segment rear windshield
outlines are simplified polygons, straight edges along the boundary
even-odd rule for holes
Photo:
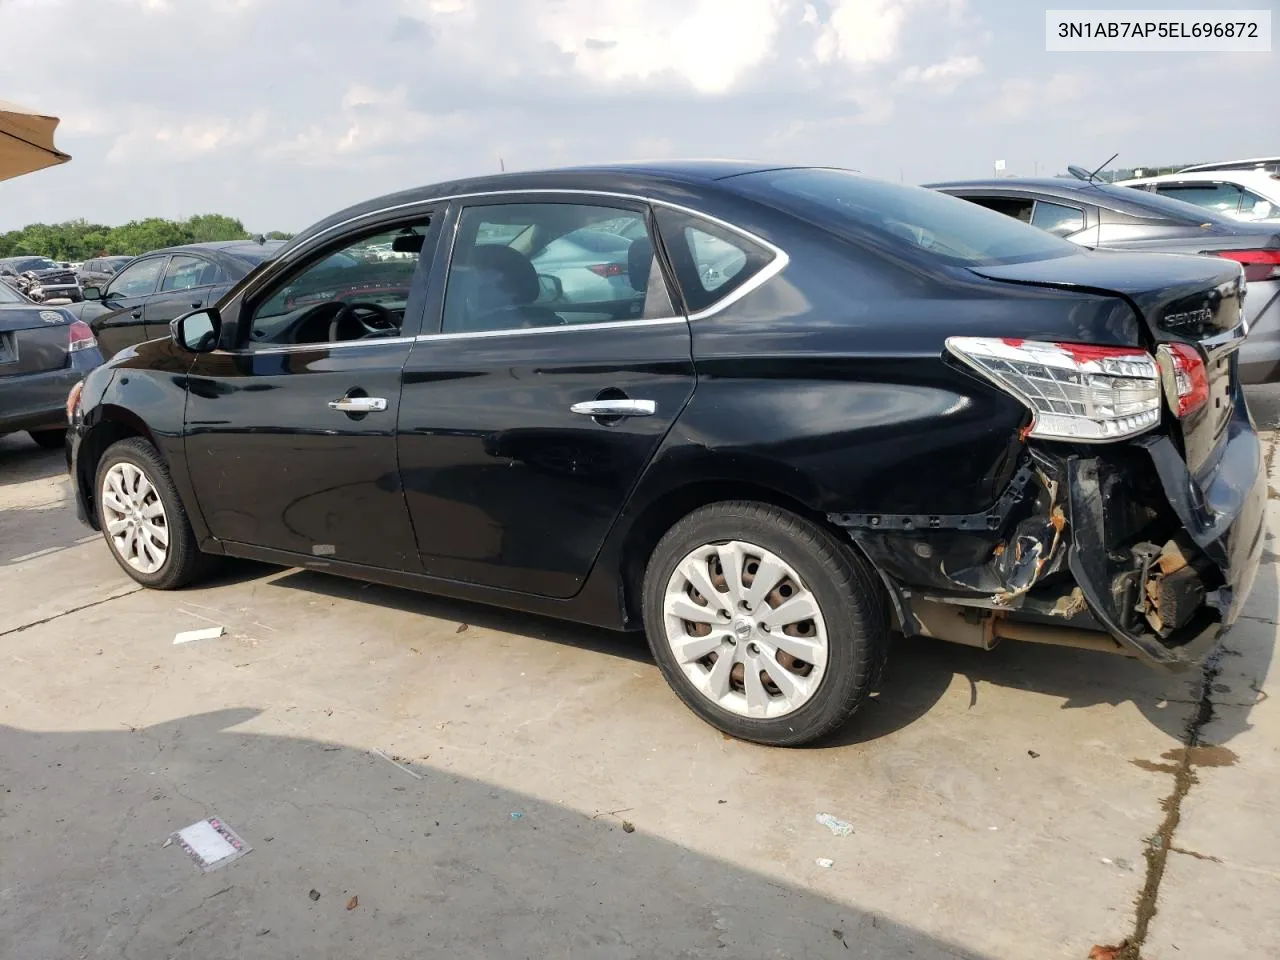
[[[819,169],[791,169],[758,172],[734,178],[744,191],[802,215],[832,229],[851,228],[883,246],[927,253],[949,264],[968,267],[1026,262],[1079,254],[1079,247],[1017,220],[954,197],[923,188],[894,184],[839,170]]]
[[[1096,185],[1094,189],[1124,204],[1123,212],[1155,219],[1161,219],[1189,225],[1211,224],[1238,228],[1241,222],[1210,209],[1139,188],[1106,184]],[[1094,201],[1105,205],[1105,201]]]
[[[0,279],[0,304],[24,304],[29,302]]]

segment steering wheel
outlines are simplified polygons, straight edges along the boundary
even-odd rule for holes
[[[350,318],[364,331],[357,339],[384,335],[397,329],[395,317],[385,306],[374,302],[355,301],[343,305],[330,321],[329,328],[329,342],[338,342],[342,325]],[[367,318],[361,314],[372,315]]]

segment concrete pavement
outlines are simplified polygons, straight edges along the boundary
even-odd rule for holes
[[[1273,649],[1279,611],[1275,556],[1269,553],[1247,613],[1211,677],[1165,675],[1119,657],[1006,643],[990,653],[926,642],[898,644],[880,695],[834,741],[809,750],[771,750],[728,740],[693,718],[665,688],[640,639],[301,572],[237,565],[214,583],[172,595],[138,591],[70,514],[59,458],[11,436],[0,446],[0,778],[0,958],[561,957],[1087,957],[1091,948],[1145,933],[1142,957],[1259,957],[1273,949],[1280,856],[1267,815],[1280,782]],[[225,868],[203,875],[167,837],[175,829],[216,814],[255,848]],[[222,624],[225,637],[174,647],[175,632]],[[813,819],[824,811],[853,823],[853,836],[836,837]]]

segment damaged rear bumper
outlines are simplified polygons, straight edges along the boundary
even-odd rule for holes
[[[1236,621],[1256,575],[1263,543],[1266,485],[1261,444],[1241,401],[1227,427],[1211,469],[1194,477],[1173,439],[1151,434],[1127,443],[1082,448],[1047,443],[1029,447],[998,500],[986,511],[963,516],[828,515],[831,521],[844,528],[881,573],[893,596],[904,634],[934,634],[911,609],[941,602],[965,609],[966,624],[998,625],[977,633],[988,638],[1000,635],[999,623],[1021,622],[1109,633],[1123,648],[1150,662],[1173,666],[1198,664],[1213,650],[1224,630]]]

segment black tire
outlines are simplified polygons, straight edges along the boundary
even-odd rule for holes
[[[720,502],[697,509],[675,524],[659,542],[648,562],[643,587],[644,620],[650,648],[665,678],[686,705],[711,725],[736,738],[772,746],[798,746],[817,740],[843,726],[866,699],[879,679],[888,650],[889,620],[887,601],[879,577],[855,551],[812,522],[771,505],[747,501]],[[700,692],[684,672],[666,638],[664,599],[668,582],[683,559],[702,546],[731,540],[745,541],[763,547],[791,566],[809,588],[826,624],[828,644],[826,671],[810,698],[791,712],[775,718],[752,718],[729,711]]]
[[[28,432],[32,440],[40,447],[52,450],[65,448],[66,438],[66,429],[59,429],[32,430]]]
[[[138,583],[153,589],[170,590],[186,586],[207,573],[216,559],[200,552],[186,512],[166,466],[153,446],[142,438],[131,438],[114,443],[103,454],[95,475],[94,500],[104,537],[112,554],[125,572]],[[133,566],[121,555],[107,529],[103,514],[103,486],[106,475],[113,466],[122,462],[130,464],[142,471],[148,482],[155,488],[164,509],[169,541],[166,558],[155,572],[145,572]]]

